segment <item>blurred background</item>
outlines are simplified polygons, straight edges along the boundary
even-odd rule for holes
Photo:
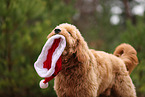
[[[115,47],[122,43],[128,43],[132,45],[138,52],[139,64],[132,73],[131,76],[134,84],[135,84],[138,97],[145,97],[145,49],[145,0],[0,0],[0,97],[57,97],[53,88],[53,80],[49,83],[49,87],[46,89],[39,89],[39,82],[41,79],[37,74],[34,69],[33,65],[40,53],[43,46],[47,39],[47,36],[53,29],[55,27],[61,23],[70,23],[76,25],[89,45],[89,47],[98,50],[102,50],[113,54]]]

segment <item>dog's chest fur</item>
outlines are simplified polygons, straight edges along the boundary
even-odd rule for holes
[[[61,72],[56,76],[55,81],[55,85],[54,87],[56,92],[58,96],[63,97],[92,97],[92,96],[97,94],[96,92],[97,92],[96,89],[96,87],[95,83],[91,83],[93,82],[97,82],[92,73],[90,73],[92,70],[92,68],[90,67],[86,69],[86,68],[83,63],[79,62],[75,56],[75,54],[74,54],[70,57],[72,58],[65,59],[65,57],[62,57],[62,65],[64,66]],[[95,91],[94,93],[96,94],[89,93],[92,92],[93,89]],[[90,81],[90,80],[94,80],[95,81]],[[91,78],[88,78],[89,77]]]

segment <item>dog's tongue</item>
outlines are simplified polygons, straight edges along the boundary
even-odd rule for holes
[[[40,83],[40,87],[43,88],[47,88],[48,86],[48,81],[50,81],[52,79],[58,74],[62,67],[61,60],[61,55],[64,50],[66,46],[66,41],[64,36],[60,35],[55,35],[51,37],[50,37],[45,44],[37,60],[34,64],[34,69],[35,67],[36,71],[40,77],[45,78],[45,80],[41,80]]]
[[[58,46],[60,42],[60,37],[59,39],[55,39],[52,46],[48,51],[47,58],[45,61],[44,63],[43,61],[44,66],[43,64],[43,68],[47,68],[49,70],[51,67],[52,60],[52,56],[55,50]],[[46,83],[55,77],[61,69],[62,64],[61,63],[61,56],[60,56],[56,63],[55,71],[52,76],[45,78],[44,84],[45,83]]]

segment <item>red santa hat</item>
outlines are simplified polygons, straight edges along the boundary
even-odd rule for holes
[[[61,55],[64,50],[66,46],[66,41],[64,36],[62,35],[55,35],[51,37],[50,37],[45,44],[42,50],[40,55],[39,56],[37,60],[34,64],[34,67],[36,71],[40,77],[44,78],[46,79],[41,80],[39,85],[40,85],[41,88],[47,88],[48,86],[48,82],[54,78],[59,72],[61,70],[62,64],[61,59]]]

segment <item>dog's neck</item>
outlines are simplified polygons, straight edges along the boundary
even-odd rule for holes
[[[74,71],[78,71],[78,69],[81,69],[80,72],[79,72],[80,74],[82,69],[83,72],[83,70],[87,71],[85,70],[88,65],[89,67],[89,63],[90,63],[92,59],[90,57],[90,50],[89,52],[88,47],[86,43],[87,42],[78,42],[76,46],[72,48],[69,48],[69,47],[65,49],[62,55],[62,68],[61,72],[64,72],[61,74],[74,73]]]
[[[73,70],[79,68],[80,67],[82,63],[78,61],[77,56],[76,58],[76,53],[74,53],[70,56],[71,55],[62,55],[62,70],[60,70],[64,73],[62,74],[65,74],[73,72]]]
[[[76,56],[76,53],[71,54],[73,55],[63,55],[62,58],[62,64],[65,69],[69,68],[74,66],[76,62],[76,66],[78,62],[79,63]],[[74,64],[73,65],[73,63],[74,63]]]

